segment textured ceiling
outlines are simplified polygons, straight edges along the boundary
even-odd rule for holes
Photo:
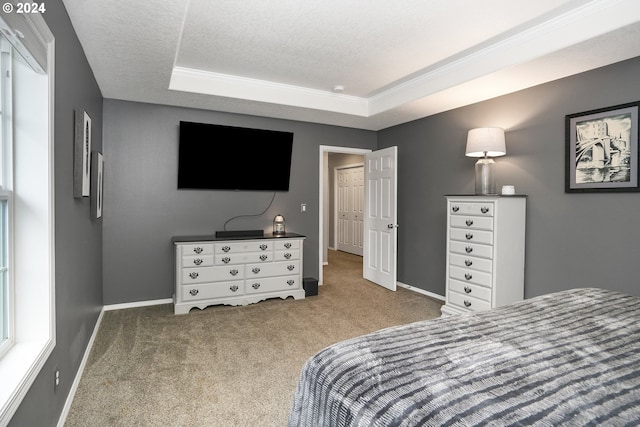
[[[522,89],[640,55],[640,2],[636,0],[548,0],[524,1],[502,0],[404,0],[396,3],[377,0],[280,0],[274,3],[261,0],[159,0],[142,4],[123,0],[63,0],[102,92],[108,98],[191,107],[377,130]],[[341,93],[332,91],[336,84],[345,87]]]

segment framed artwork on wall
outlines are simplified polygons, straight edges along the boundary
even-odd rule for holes
[[[75,115],[74,168],[74,174],[73,193],[75,198],[90,197],[90,193],[91,139],[91,119],[87,112],[76,110]]]
[[[97,219],[102,217],[103,195],[103,178],[104,162],[103,155],[99,152],[95,151],[92,153],[91,164],[91,168],[93,176],[92,178],[91,193],[91,212],[92,218]]]
[[[568,115],[565,120],[566,132],[566,165],[565,192],[627,192],[640,191],[639,183],[638,116],[640,102],[636,102]]]

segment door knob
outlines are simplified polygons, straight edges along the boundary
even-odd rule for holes
[[[388,226],[386,226],[390,229],[399,227],[398,226],[396,223],[396,225],[392,224],[388,224]]]

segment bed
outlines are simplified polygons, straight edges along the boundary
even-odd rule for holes
[[[545,295],[486,312],[446,317],[385,329],[327,347],[308,360],[302,369],[288,422],[288,426],[464,426],[489,425],[498,426],[617,425],[640,425],[640,298],[602,289],[582,288]]]

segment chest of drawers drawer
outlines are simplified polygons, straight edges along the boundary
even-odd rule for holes
[[[243,279],[245,276],[245,270],[242,266],[238,267],[234,266],[215,266],[211,267],[184,269],[181,273],[181,284],[189,284],[210,282]]]
[[[299,274],[299,261],[295,260],[293,261],[275,262],[267,264],[246,264],[245,277],[249,280],[256,278],[285,275]]]
[[[265,240],[260,240],[258,241],[244,241],[236,242],[220,243],[216,244],[215,252],[217,255],[222,254],[231,254],[251,252],[264,252],[269,251],[273,249],[273,242]]]
[[[493,218],[491,217],[458,216],[452,215],[450,219],[450,226],[453,227],[472,230],[482,230],[493,231]]]
[[[202,284],[187,285],[181,286],[182,300],[185,301],[204,300],[212,298],[229,297],[244,294],[244,281],[228,281],[226,282]]]
[[[214,258],[212,254],[205,255],[191,255],[182,257],[182,265],[184,268],[197,267],[205,267],[214,265]]]
[[[482,286],[491,287],[492,281],[492,274],[474,270],[453,266],[449,267],[449,278],[456,279],[465,282],[477,284]]]
[[[452,215],[476,215],[483,216],[492,217],[494,213],[494,203],[491,201],[482,202],[478,202],[452,201],[449,206],[449,213]]]
[[[274,260],[277,261],[296,260],[300,258],[300,254],[298,250],[286,250],[284,251],[276,251],[274,254]]]
[[[266,262],[273,261],[273,254],[272,250],[267,252],[256,252],[246,253],[242,252],[226,254],[215,254],[215,265],[226,265],[241,264],[261,262]]]
[[[464,283],[460,281],[454,280],[450,280],[449,285],[451,291],[468,296],[476,298],[490,304],[491,300],[491,289],[486,287],[480,286],[470,283]]]
[[[493,244],[493,233],[489,231],[475,230],[469,230],[454,228],[450,228],[450,239],[458,241],[470,242],[486,244]]]
[[[482,311],[491,309],[491,304],[486,301],[478,299],[474,297],[462,294],[455,292],[450,292],[447,302],[464,310],[465,311]]]
[[[493,254],[493,247],[489,245],[484,245],[480,244],[450,241],[450,253],[457,254],[461,254],[472,255],[476,257],[480,257],[484,258],[491,259]]]
[[[192,255],[209,255],[213,254],[214,250],[214,245],[209,243],[199,243],[197,244],[187,244],[183,246],[182,250],[183,256]]]
[[[492,263],[490,259],[481,258],[473,256],[467,256],[456,254],[450,254],[449,258],[449,262],[450,266],[456,266],[464,268],[468,268],[485,272],[490,273],[492,272]]]
[[[288,277],[277,277],[259,278],[251,280],[247,280],[246,285],[246,292],[248,293],[271,292],[290,289],[294,289],[300,285],[297,276],[290,276]]]

